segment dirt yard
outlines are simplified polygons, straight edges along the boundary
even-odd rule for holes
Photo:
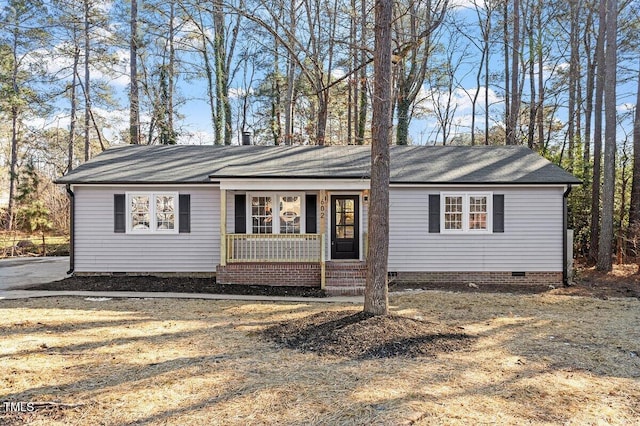
[[[322,355],[290,349],[265,337],[264,330],[290,320],[306,321],[308,317],[326,311],[358,311],[361,307],[335,304],[305,304],[123,299],[110,300],[73,298],[0,301],[0,390],[1,394],[0,423],[48,425],[57,424],[173,424],[177,425],[278,423],[283,424],[578,424],[595,423],[628,424],[640,422],[640,301],[634,298],[605,300],[548,294],[508,295],[429,291],[395,295],[391,299],[393,313],[427,323],[439,330],[453,329],[470,337],[469,344],[413,357],[367,358],[344,355]]]

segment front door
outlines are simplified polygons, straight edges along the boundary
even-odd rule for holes
[[[331,211],[332,217],[331,242],[331,259],[359,259],[359,197],[356,195],[334,195],[331,197],[332,207]]]

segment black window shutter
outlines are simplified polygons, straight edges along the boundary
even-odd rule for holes
[[[493,194],[493,233],[504,233],[504,194]]]
[[[114,233],[126,233],[126,207],[125,194],[114,194]]]
[[[246,194],[235,194],[235,228],[234,230],[236,234],[246,234]]]
[[[306,194],[305,205],[306,234],[315,234],[317,231],[317,194]]]
[[[440,194],[430,194],[428,202],[429,202],[429,218],[428,216],[429,224],[429,233],[440,233]]]
[[[190,233],[190,194],[179,194],[179,233]]]

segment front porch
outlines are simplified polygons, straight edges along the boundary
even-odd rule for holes
[[[360,295],[364,290],[366,275],[366,262],[358,260],[344,260],[326,261],[327,250],[325,234],[228,234],[224,236],[225,249],[221,256],[221,262],[218,266],[216,275],[217,283],[226,284],[318,287],[324,290],[330,295]]]
[[[305,189],[294,189],[283,182],[266,182],[246,181],[221,181],[220,262],[216,269],[217,282],[227,284],[286,286],[301,286],[321,288],[329,294],[361,294],[364,290],[366,241],[366,215],[368,203],[368,183],[363,181],[352,182],[305,182]]]

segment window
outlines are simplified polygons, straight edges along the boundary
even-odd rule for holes
[[[279,203],[280,233],[285,234],[300,234],[301,212],[301,196],[279,196]]]
[[[442,207],[441,224],[442,232],[446,232],[455,233],[459,232],[482,233],[491,233],[491,225],[492,194],[488,193],[441,193],[441,199]]]
[[[269,234],[273,233],[273,220],[272,201],[272,197],[268,196],[259,196],[255,197],[251,197],[251,209],[252,229],[252,233],[257,234]]]
[[[303,215],[302,206],[303,194],[284,194],[270,193],[268,194],[249,194],[248,199],[250,215],[248,215],[249,227],[252,234],[301,234],[302,222]]]
[[[177,203],[178,197],[176,193],[127,193],[127,231],[133,233],[178,233],[178,228],[176,221]]]
[[[452,195],[450,196],[444,196],[444,230],[463,230],[463,196],[456,196]]]

